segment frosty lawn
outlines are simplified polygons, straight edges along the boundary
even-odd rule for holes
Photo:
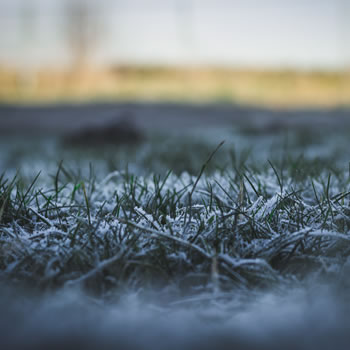
[[[225,291],[237,288],[269,287],[287,280],[303,278],[309,272],[331,276],[341,270],[348,256],[349,195],[349,170],[347,164],[341,169],[323,168],[317,176],[313,174],[324,162],[292,157],[283,170],[268,160],[257,169],[250,168],[243,161],[206,174],[205,170],[218,152],[226,153],[219,147],[209,155],[196,176],[185,172],[175,176],[170,169],[165,175],[136,176],[127,170],[116,170],[98,181],[91,167],[89,177],[84,179],[66,169],[62,161],[50,181],[43,180],[44,185],[37,184],[44,175],[36,175],[30,184],[22,185],[20,174],[10,179],[4,174],[0,180],[0,212],[2,251],[0,263],[3,275],[9,278],[51,288],[78,283],[100,293],[127,286],[135,288],[161,288],[171,283],[188,292],[212,289]]]
[[[0,179],[0,258],[1,280],[5,284],[42,293],[79,288],[83,294],[78,300],[119,301],[134,293],[145,298],[149,293],[156,296],[157,308],[191,305],[207,305],[215,301],[217,317],[227,319],[224,309],[232,307],[233,300],[244,295],[251,300],[259,293],[299,287],[312,281],[319,283],[326,281],[334,287],[347,290],[350,248],[349,243],[350,184],[349,167],[345,150],[346,132],[330,139],[324,134],[292,136],[280,135],[272,142],[272,136],[262,136],[256,150],[247,151],[245,147],[252,136],[248,132],[230,137],[222,147],[218,143],[184,139],[163,140],[155,138],[141,150],[137,148],[62,151],[58,143],[48,146],[34,155],[9,148],[8,158],[3,156],[3,163],[8,165],[16,150],[21,168],[16,176],[10,166]],[[234,147],[236,139],[246,141]],[[57,162],[62,155],[67,155],[67,159]],[[159,150],[160,145],[167,146],[163,152]],[[242,306],[235,304],[234,313]],[[127,166],[127,158],[135,160]],[[41,165],[42,174],[35,173]],[[230,327],[225,323],[223,333]]]

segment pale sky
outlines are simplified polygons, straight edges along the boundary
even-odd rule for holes
[[[348,0],[98,0],[87,0],[94,6],[95,17],[101,25],[100,34],[92,51],[91,59],[100,62],[115,63],[160,64],[193,64],[290,68],[318,68],[335,69],[350,65],[350,8]],[[10,63],[14,65],[52,65],[68,62],[70,54],[62,25],[64,18],[63,6],[68,0],[0,0],[0,63]]]

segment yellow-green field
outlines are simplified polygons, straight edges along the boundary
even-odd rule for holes
[[[46,103],[62,101],[111,100],[143,100],[203,102],[210,102],[215,101],[242,104],[264,105],[271,107],[332,107],[349,105],[350,97],[350,72],[269,71],[215,68],[145,67],[118,66],[106,69],[88,68],[73,70],[51,69],[42,69],[30,72],[21,71],[0,66],[0,102],[21,103]]]

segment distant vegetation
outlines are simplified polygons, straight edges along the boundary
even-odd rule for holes
[[[271,71],[210,68],[151,67],[118,66],[107,69],[77,68],[73,70],[51,69],[44,69],[34,72],[25,72],[0,66],[0,102],[25,103],[68,101],[106,100],[146,100],[203,102],[212,101],[284,107],[334,107],[348,105],[350,100],[350,72]]]

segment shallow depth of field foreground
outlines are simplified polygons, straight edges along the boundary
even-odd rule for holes
[[[220,108],[195,106],[173,111],[171,106],[153,106],[149,118],[137,118],[137,106],[128,106],[136,116],[131,124],[125,123],[126,114],[122,115],[117,127],[127,124],[130,139],[117,141],[100,126],[89,127],[88,121],[81,117],[82,126],[41,130],[13,129],[6,117],[18,118],[38,114],[29,108],[1,107],[3,131],[0,141],[0,335],[3,348],[38,349],[58,348],[183,349],[207,348],[248,349],[310,349],[349,348],[350,293],[350,202],[349,123],[346,110],[322,111],[299,111],[285,117],[282,112],[247,110],[238,113],[254,117],[220,118]],[[55,121],[64,120],[72,110],[51,110],[44,112],[55,116]],[[206,125],[208,114],[216,125]],[[185,113],[197,115],[192,117],[181,118]],[[237,113],[227,108],[226,115]],[[79,128],[86,133],[75,134]],[[179,119],[170,118],[178,113]]]

